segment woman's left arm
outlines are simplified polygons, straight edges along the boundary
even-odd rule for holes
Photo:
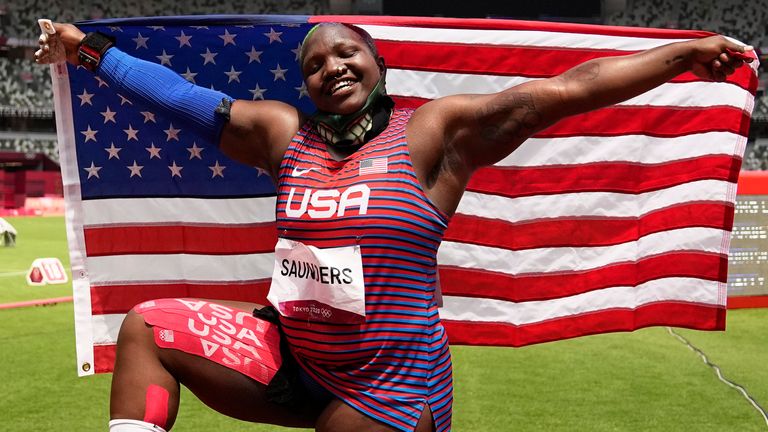
[[[687,71],[709,80],[722,81],[744,63],[745,53],[753,48],[739,45],[720,35],[706,38],[670,44],[627,56],[605,57],[588,61],[552,78],[531,81],[495,94],[485,95],[458,95],[437,100],[423,106],[418,114],[437,120],[438,127],[442,130],[443,144],[464,161],[463,170],[468,173],[479,167],[492,164],[504,158],[517,148],[525,139],[565,117],[590,111],[629,99],[656,87]]]

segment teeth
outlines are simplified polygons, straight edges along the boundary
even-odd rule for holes
[[[349,86],[353,84],[353,81],[347,80],[339,82],[331,89],[331,92],[335,92],[344,87],[345,87]]]

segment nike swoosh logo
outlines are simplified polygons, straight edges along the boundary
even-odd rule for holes
[[[305,174],[313,170],[315,170],[319,168],[313,167],[308,169],[302,170],[300,170],[296,168],[293,168],[292,175],[294,177],[300,177]]]

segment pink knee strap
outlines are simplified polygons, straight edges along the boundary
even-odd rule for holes
[[[143,421],[165,428],[168,416],[169,392],[164,388],[155,384],[151,384],[147,390],[145,402],[145,413]]]

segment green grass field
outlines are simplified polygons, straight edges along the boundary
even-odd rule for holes
[[[738,392],[721,383],[697,355],[667,333],[666,328],[650,328],[631,333],[599,335],[515,349],[505,348],[453,347],[455,384],[454,431],[765,431],[768,427],[760,416]],[[74,354],[73,310],[71,303],[0,311],[0,429],[18,431],[66,431],[107,430],[110,375],[77,378]],[[718,364],[726,377],[744,386],[761,405],[768,405],[768,310],[730,310],[727,332],[704,332],[677,330]],[[62,218],[7,219],[20,231],[17,248],[0,249],[0,273],[25,270],[37,256],[56,256],[68,263]],[[181,410],[174,431],[260,431],[287,430],[275,427],[247,424],[223,417],[200,404],[188,393],[184,393]],[[21,276],[0,276],[0,303],[69,295],[69,287],[29,288]]]

